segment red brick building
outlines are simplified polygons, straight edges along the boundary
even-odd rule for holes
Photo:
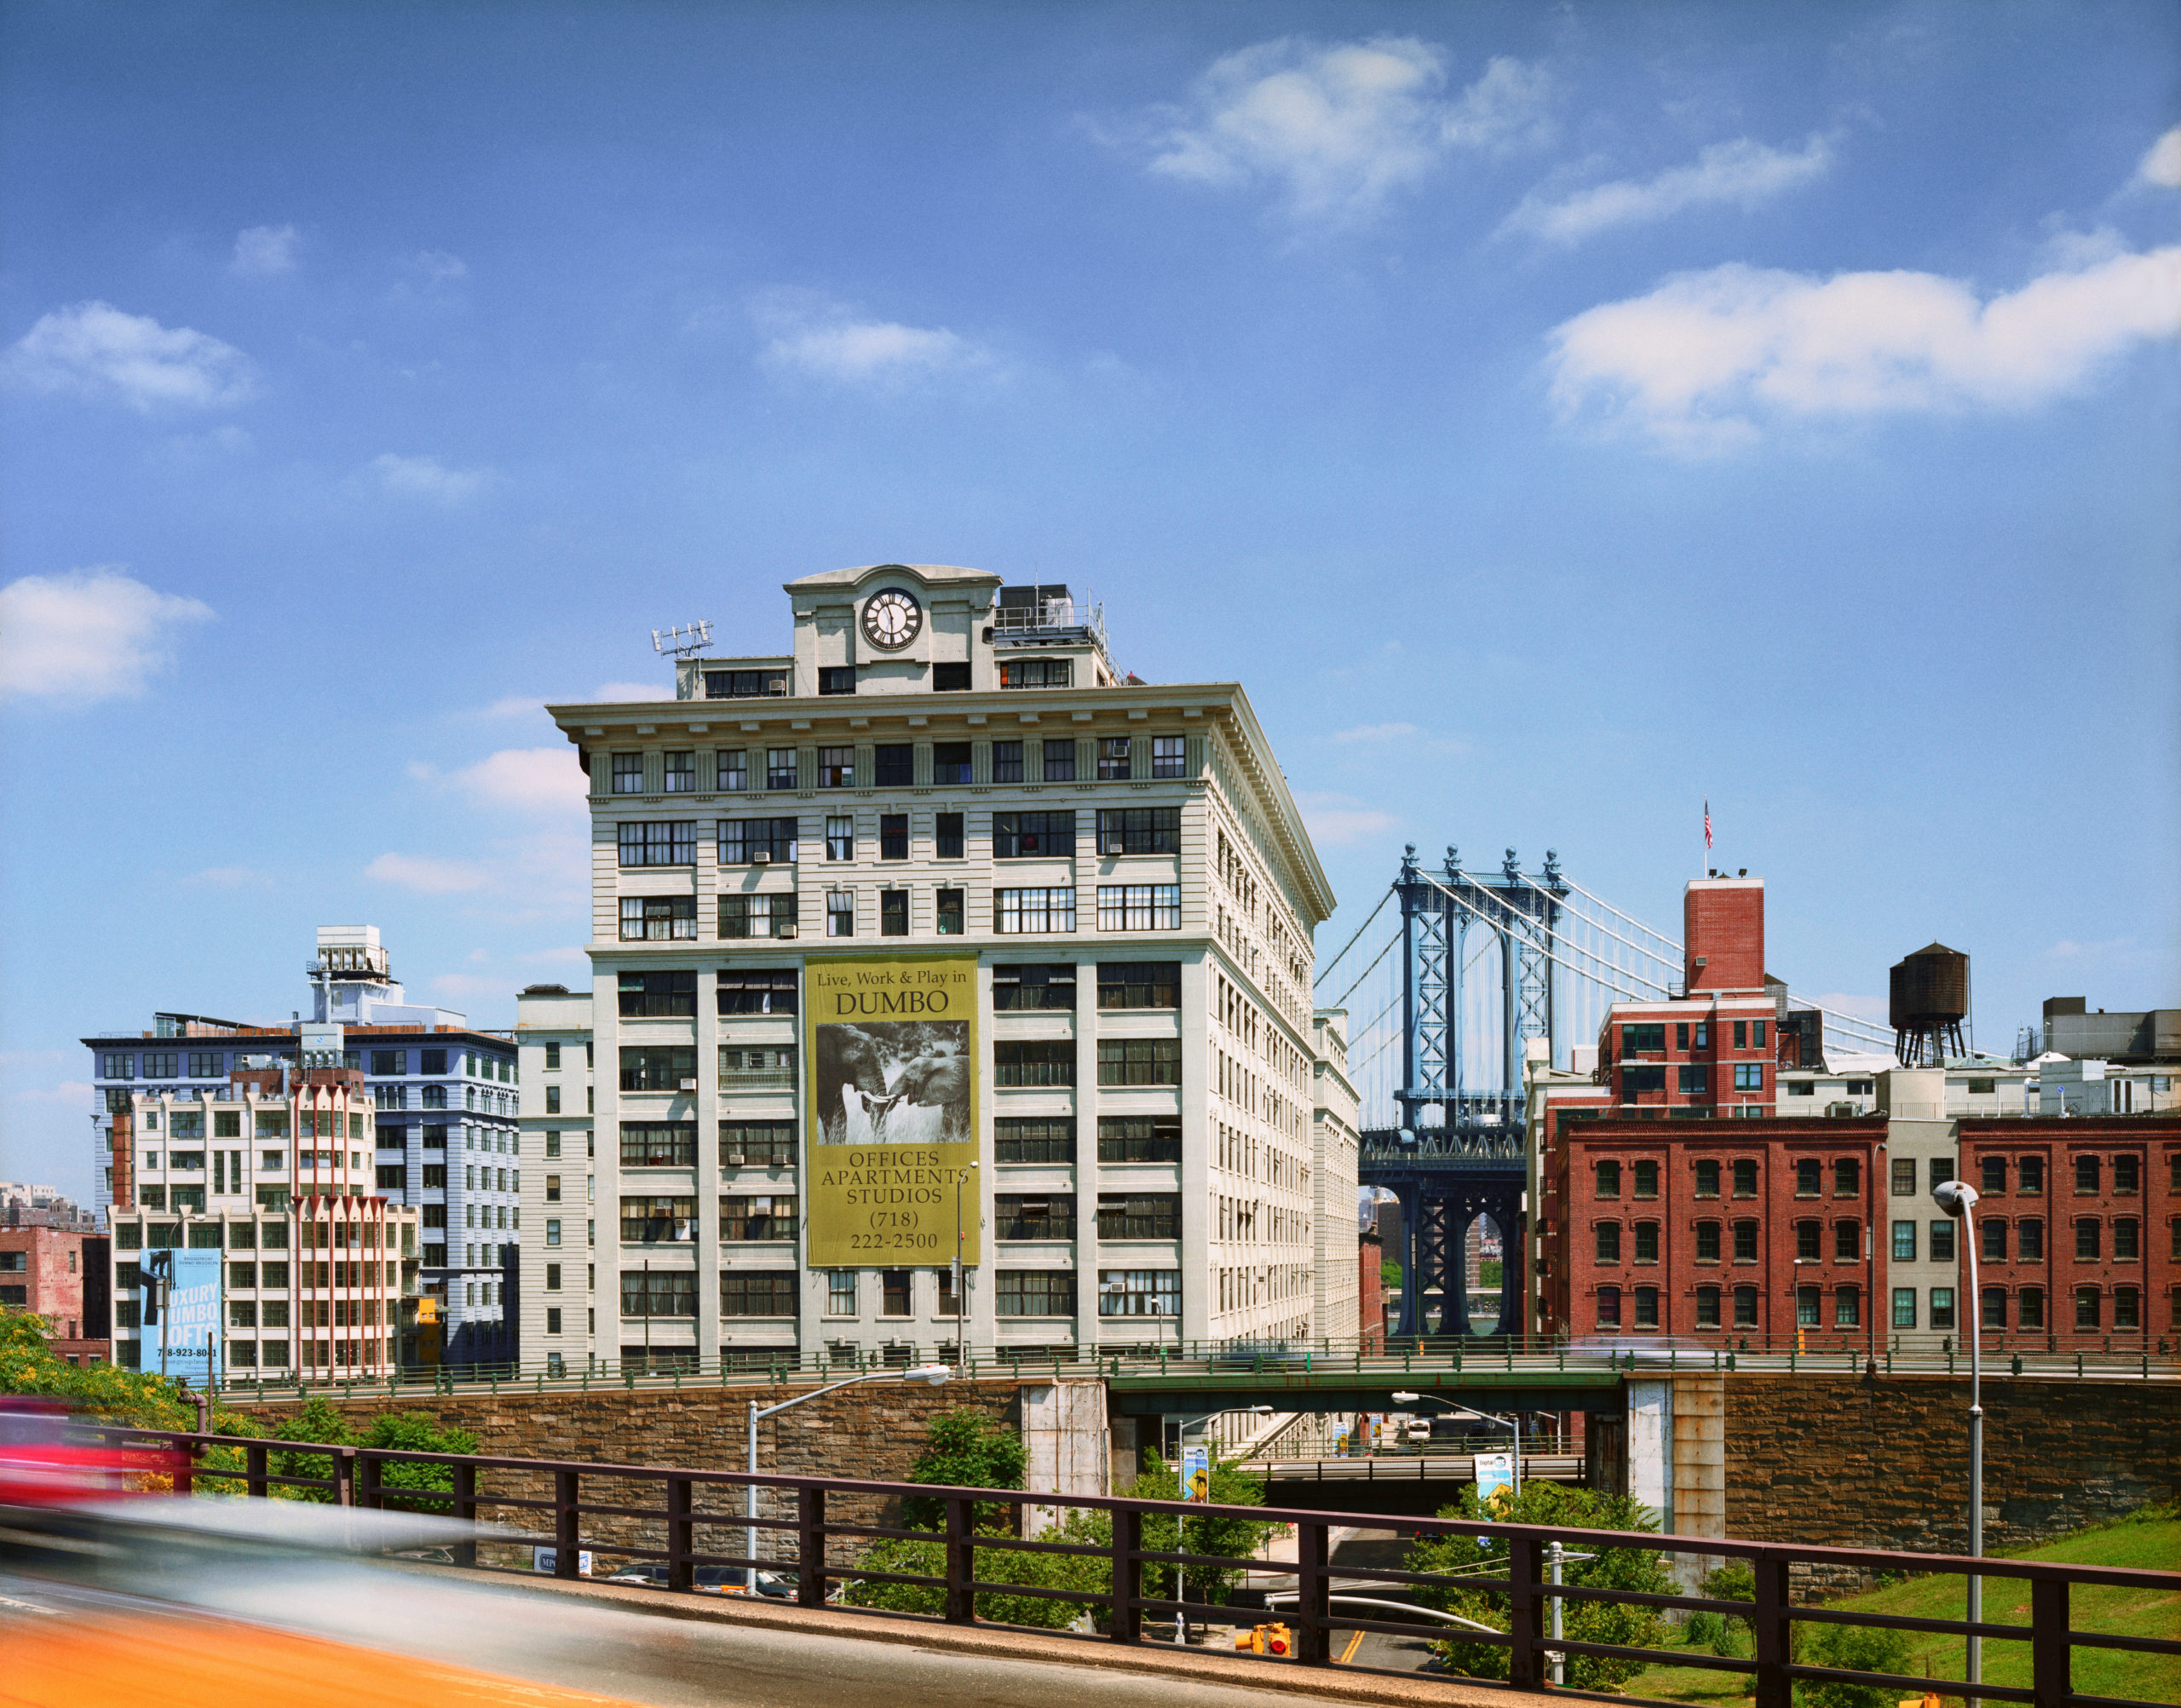
[[[1375,1227],[1365,1228],[1361,1234],[1359,1245],[1358,1329],[1361,1349],[1367,1351],[1384,1349],[1385,1328],[1383,1268],[1385,1250]]]
[[[2150,1117],[1967,1119],[1959,1124],[1957,1172],[1980,1193],[1975,1212],[1979,1274],[1972,1302],[1966,1249],[1955,1252],[1959,1313],[1941,1322],[1890,1295],[1888,1257],[1940,1216],[1915,1172],[1891,1188],[1885,1118],[1779,1119],[1727,1123],[1563,1119],[1543,1172],[1541,1314],[1546,1332],[1580,1337],[1667,1335],[1821,1349],[1862,1346],[1881,1350],[1902,1336],[1965,1337],[1972,1303],[1990,1349],[2166,1349],[2181,1341],[2181,1119]]]
[[[1884,1346],[1885,1332],[1872,1308],[1886,1286],[1885,1250],[1873,1231],[1885,1190],[1885,1121],[1762,1119],[1724,1122],[1613,1119],[1562,1119],[1544,1170],[1540,1283],[1546,1332],[1580,1337],[1648,1334],[1720,1337],[1723,1343],[1784,1343],[1800,1333],[1806,1347]]]
[[[72,1364],[109,1360],[111,1326],[107,1280],[108,1239],[104,1236],[72,1229],[33,1225],[0,1225],[0,1304],[34,1312],[46,1319],[54,1353]]]
[[[1764,880],[1742,877],[1691,881],[1684,890],[1684,998],[1614,1004],[1598,1039],[1603,1099],[1626,1109],[1752,1118],[1773,1113],[1776,1095],[1775,1029],[1779,1004],[1764,974]]]
[[[1988,1343],[2034,1347],[2172,1346],[2181,1335],[2181,1118],[2155,1116],[1962,1120],[1959,1126],[1959,1175],[1978,1190],[1978,1295],[1974,1303]],[[1967,1288],[1965,1253],[1959,1274]]]

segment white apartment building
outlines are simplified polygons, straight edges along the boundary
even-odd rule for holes
[[[1988,1057],[1949,1057],[1937,1068],[1918,1071],[1942,1076],[1942,1080],[1915,1080],[1915,1085],[1939,1087],[1942,1095],[1936,1098],[1921,1092],[1917,1107],[1887,1112],[1915,1119],[2015,1116],[2037,1113],[2037,1067]],[[1827,1050],[1823,1067],[1778,1069],[1777,1114],[1783,1117],[1855,1116],[1887,1111],[1881,1090],[1886,1076],[1898,1068],[1891,1055],[1837,1050]]]
[[[1313,1158],[1316,1332],[1342,1340],[1361,1332],[1359,1261],[1360,1235],[1360,1096],[1350,1078],[1347,1050],[1348,1014],[1342,1009],[1319,1009],[1313,1015]]]
[[[570,992],[558,985],[538,985],[518,995],[515,1036],[521,1090],[520,1155],[531,1160],[521,1207],[531,1232],[521,1289],[521,1343],[526,1363],[558,1361],[559,1368],[589,1368],[601,1348],[615,1347],[610,1312],[606,1340],[598,1339],[596,1282],[599,1257],[591,992]]]
[[[1334,900],[1269,745],[1237,684],[1148,685],[1114,670],[1100,613],[1059,587],[1004,588],[987,572],[885,564],[788,583],[794,643],[775,656],[682,660],[675,701],[550,706],[590,776],[594,856],[590,1084],[572,1054],[577,1009],[540,998],[523,1015],[524,1169],[562,1244],[523,1245],[524,1360],[764,1358],[786,1351],[930,1355],[956,1343],[1041,1349],[1189,1339],[1272,1340],[1355,1331],[1317,1281],[1327,1206],[1347,1205],[1338,1264],[1353,1286],[1354,1092],[1344,1082],[1320,1119],[1321,1027],[1311,1007],[1312,935]],[[859,1185],[851,1158],[905,1164],[918,1134],[929,1166]],[[871,1020],[810,1012],[814,990],[832,1002],[947,1018]],[[972,1258],[962,1300],[952,1290],[957,1191]],[[580,1213],[571,1133],[584,1131]],[[912,1211],[872,1208],[895,1191]]]
[[[299,1064],[238,1065],[228,1084],[188,1094],[130,1092],[110,1112],[114,1176],[106,1214],[112,1236],[113,1361],[124,1369],[159,1370],[163,1356],[194,1352],[199,1377],[216,1372],[229,1381],[378,1378],[417,1360],[420,1211],[388,1201],[374,1190],[375,1117],[361,1074],[341,1067],[339,1027],[304,1028]],[[194,1301],[187,1347],[148,1317],[145,1280],[153,1253],[176,1252]],[[216,1337],[208,1364],[204,1339]]]

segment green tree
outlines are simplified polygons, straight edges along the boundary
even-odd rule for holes
[[[978,1582],[1104,1595],[1110,1586],[1110,1559],[1096,1556],[1057,1555],[987,1544],[975,1549],[974,1571]],[[977,1591],[973,1600],[977,1617],[994,1622],[1053,1630],[1067,1628],[1088,1613],[1102,1620],[1104,1610],[1077,1601],[1007,1592],[999,1589]],[[866,1569],[944,1579],[946,1544],[940,1538],[883,1539],[866,1551],[859,1563]],[[936,1616],[945,1611],[942,1586],[856,1580],[842,1596],[849,1605]],[[1110,1547],[1110,1524],[1106,1513],[1070,1511],[1061,1525],[1038,1536],[1039,1542]]]
[[[1381,1270],[1382,1286],[1391,1289],[1398,1289],[1402,1285],[1403,1268],[1400,1262],[1390,1260],[1382,1261]]]
[[[1496,1500],[1490,1517],[1507,1522],[1642,1533],[1656,1532],[1656,1516],[1631,1499],[1537,1479],[1525,1484],[1519,1500]],[[1665,1623],[1654,1607],[1570,1600],[1564,1603],[1562,1633],[1572,1641],[1649,1648],[1664,1645]],[[1562,1577],[1564,1584],[1670,1595],[1674,1588],[1657,1549],[1631,1547],[1598,1550],[1595,1559],[1568,1562]],[[1419,1540],[1407,1556],[1407,1570],[1504,1578],[1510,1551],[1505,1540],[1453,1536]],[[1415,1586],[1421,1604],[1502,1630],[1510,1627],[1505,1593],[1465,1589],[1457,1575],[1441,1584]],[[1511,1670],[1508,1648],[1454,1636],[1432,1646],[1453,1670],[1477,1678],[1507,1679]],[[1567,1659],[1567,1682],[1577,1689],[1609,1690],[1643,1669],[1641,1662],[1570,1653]],[[1459,1504],[1441,1510],[1440,1517],[1475,1521],[1483,1516],[1474,1485],[1462,1489]]]
[[[1021,1489],[1026,1467],[1025,1451],[1018,1435],[976,1407],[963,1406],[935,1417],[928,1426],[926,1442],[907,1474],[908,1481],[929,1485],[998,1489]],[[945,1525],[945,1503],[942,1499],[912,1497],[903,1502],[903,1523],[907,1528],[938,1530]],[[1011,1504],[979,1503],[973,1510],[973,1527],[980,1530],[1013,1529]]]
[[[1803,1664],[1856,1671],[1908,1675],[1911,1659],[1905,1634],[1898,1630],[1826,1624],[1816,1626],[1804,1647]],[[1797,1699],[1811,1708],[1891,1708],[1900,1698],[1900,1688],[1871,1686],[1840,1681],[1798,1682]]]
[[[1143,1543],[1148,1550],[1241,1558],[1252,1557],[1278,1527],[1275,1522],[1222,1517],[1181,1519],[1164,1514],[1144,1516]],[[1263,1507],[1264,1490],[1263,1481],[1243,1474],[1237,1461],[1215,1459],[1211,1464],[1211,1504]],[[1181,1498],[1179,1472],[1154,1452],[1147,1454],[1147,1469],[1120,1493],[1134,1498],[1174,1501]],[[1192,1567],[1184,1569],[1184,1600],[1223,1606],[1241,1573],[1235,1569]],[[1173,1568],[1148,1565],[1143,1572],[1147,1593],[1162,1575],[1165,1591],[1171,1593]]]
[[[116,1423],[171,1429],[194,1429],[197,1420],[193,1402],[182,1398],[181,1384],[153,1373],[123,1370],[109,1363],[72,1365],[50,1349],[49,1324],[38,1314],[0,1305],[0,1392],[47,1396],[61,1400],[72,1408]]]

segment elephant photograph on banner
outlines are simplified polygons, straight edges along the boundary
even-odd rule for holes
[[[826,1145],[923,1145],[972,1142],[970,1024],[965,1020],[821,1021],[814,1026],[815,1141]]]

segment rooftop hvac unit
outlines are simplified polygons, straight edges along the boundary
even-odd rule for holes
[[[751,857],[751,863],[757,865],[769,865],[772,861],[772,856],[769,851],[760,850],[753,853]]]
[[[694,1092],[698,1088],[698,1081],[694,1078],[683,1078],[679,1083],[679,1089],[685,1092]]]

